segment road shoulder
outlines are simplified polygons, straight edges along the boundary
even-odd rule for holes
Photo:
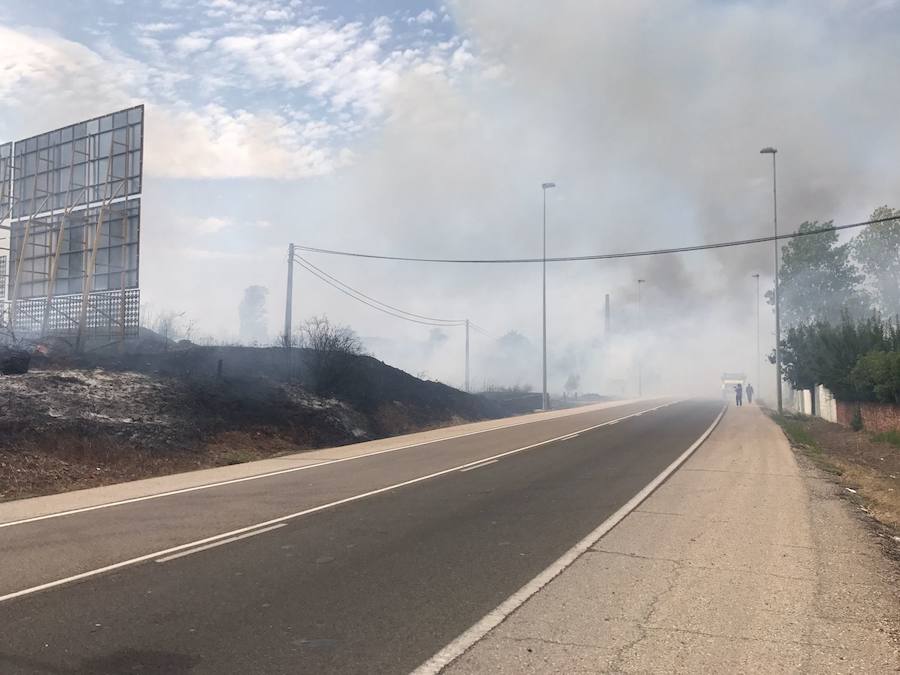
[[[685,465],[613,530],[447,669],[450,673],[509,672],[791,672],[888,672],[900,668],[897,637],[900,620],[897,568],[882,555],[876,536],[856,517],[851,505],[836,496],[836,487],[814,466],[798,463],[780,429],[754,405],[730,409],[716,431]]]

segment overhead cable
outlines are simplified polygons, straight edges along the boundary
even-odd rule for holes
[[[406,311],[383,302],[361,292],[341,281],[296,254],[293,260],[322,281],[348,296],[372,308],[395,317],[423,325],[450,327],[462,326],[466,324],[466,319],[443,319],[421,315]],[[470,326],[474,325],[470,321]]]
[[[508,264],[548,262],[570,262],[639,257],[733,247],[790,239],[855,228],[892,221],[900,221],[897,216],[842,225],[754,238],[680,247],[613,253],[540,258],[500,258],[486,259],[474,258],[470,259],[460,258],[430,258],[373,254],[320,248],[294,244],[295,249],[314,253],[372,259],[408,262],[465,264]]]

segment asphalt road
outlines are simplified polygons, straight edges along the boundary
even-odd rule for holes
[[[0,596],[235,529],[275,520],[250,536],[178,557],[160,556],[77,581],[0,602],[0,673],[403,673],[412,670],[524,585],[644,487],[704,432],[722,408],[720,402],[684,402],[460,470],[456,467],[568,434],[653,406],[647,402],[498,430],[263,479],[0,529]],[[352,500],[316,512],[284,520],[278,518],[341,500]],[[408,481],[414,482],[357,499],[362,494]]]

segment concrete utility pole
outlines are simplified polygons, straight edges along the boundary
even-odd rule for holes
[[[294,256],[294,244],[290,243],[288,250],[287,286],[286,295],[285,318],[284,333],[283,337],[284,347],[291,348],[292,301],[293,278]]]
[[[772,154],[773,180],[773,213],[775,241],[774,239],[775,281],[774,296],[775,300],[776,340],[775,348],[776,360],[776,379],[777,409],[779,414],[783,414],[782,387],[782,371],[780,345],[780,309],[779,286],[779,244],[777,238],[778,234],[777,215],[777,186],[776,159],[777,149],[773,147],[762,148],[760,154]]]
[[[609,340],[610,334],[610,297],[609,293],[605,294],[604,317],[604,337]]]
[[[756,280],[756,366],[757,372],[756,385],[757,389],[761,385],[760,356],[760,274],[758,273],[752,275]]]
[[[470,320],[466,318],[465,325],[465,390],[468,394],[470,391],[470,365],[469,356],[470,352],[469,347],[469,342]]]
[[[542,371],[543,388],[542,389],[542,410],[546,411],[550,409],[547,382],[547,314],[546,291],[546,274],[547,240],[546,232],[547,220],[547,190],[556,187],[556,184],[552,182],[546,182],[542,184],[543,196],[543,230],[542,283],[543,287],[542,294],[542,360],[543,364]]]
[[[643,279],[637,279],[638,289],[638,329],[642,329],[641,304],[641,286],[647,281]],[[638,393],[639,399],[642,395],[642,355],[638,354]]]

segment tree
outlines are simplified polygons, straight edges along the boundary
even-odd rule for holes
[[[242,341],[249,344],[259,344],[265,342],[267,331],[266,319],[267,314],[265,305],[268,289],[262,286],[254,285],[246,288],[238,309],[240,325],[239,335]]]
[[[876,370],[885,366],[885,362],[874,359],[864,369],[854,372],[863,357],[874,352],[900,352],[900,325],[895,321],[886,321],[876,315],[861,321],[855,321],[845,312],[840,323],[835,325],[824,322],[797,325],[789,328],[781,344],[785,376],[795,389],[809,389],[821,383],[841,400],[871,400],[875,394],[874,385],[870,386],[865,382],[875,382]]]
[[[870,310],[867,294],[861,286],[863,278],[851,260],[851,244],[838,244],[838,234],[832,229],[821,234],[795,237],[783,246],[779,273],[781,318],[785,326],[819,322],[839,323],[844,312],[855,318],[865,316]],[[823,228],[833,228],[833,221],[824,223],[806,221],[799,227],[800,233]],[[765,294],[769,304],[774,306],[774,292],[770,291]]]
[[[357,357],[363,353],[362,344],[355,332],[347,326],[332,325],[327,318],[323,316],[309,319],[302,326],[303,345],[308,351],[306,356],[307,372],[307,384],[316,394],[329,395],[337,393],[354,382],[356,371]]]
[[[876,220],[897,215],[897,220],[867,225],[853,241],[853,252],[858,265],[872,285],[879,308],[882,313],[889,316],[900,316],[900,209],[892,209],[887,206],[881,206],[873,212],[870,220]]]

